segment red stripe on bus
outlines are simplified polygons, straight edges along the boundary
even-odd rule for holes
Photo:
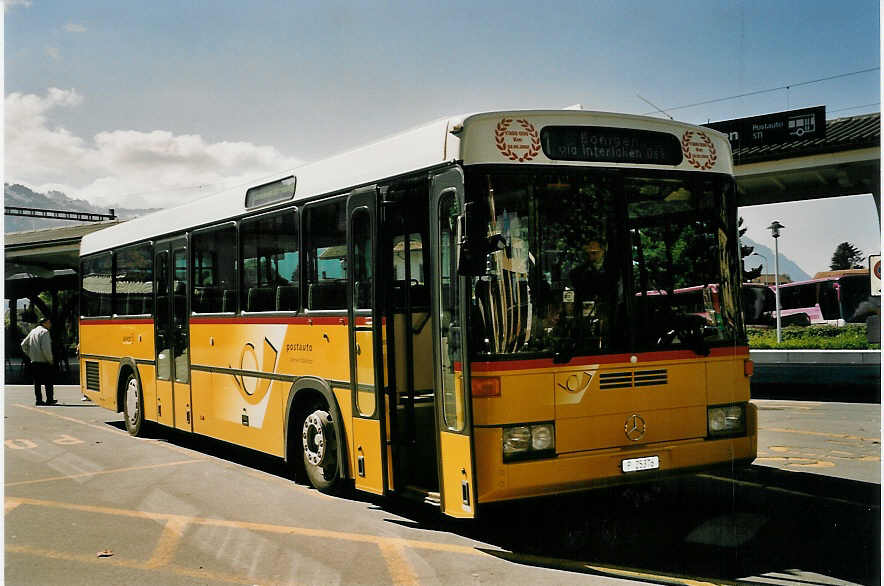
[[[483,372],[538,369],[545,368],[617,363],[629,363],[633,354],[610,354],[612,355],[576,357],[566,364],[555,364],[551,358],[541,359],[503,361],[497,362],[471,362],[471,368],[472,372]],[[651,362],[675,360],[696,359],[701,357],[691,350],[674,350],[672,351],[650,352],[634,354],[638,359],[635,364],[644,365]],[[709,357],[741,356],[748,357],[749,350],[747,346],[710,349]],[[455,369],[459,370],[460,363],[455,363]]]
[[[140,319],[96,319],[80,320],[80,326],[97,325],[151,325],[155,322],[150,318],[142,318]]]
[[[345,317],[265,317],[248,316],[246,317],[191,317],[190,323],[195,325],[218,324],[266,324],[270,325],[277,324],[316,325],[346,325],[349,320]],[[360,326],[360,320],[364,321],[367,318],[357,318],[356,324]]]
[[[345,317],[191,317],[190,323],[195,325],[216,324],[271,324],[328,325],[347,325],[350,321]],[[146,325],[153,324],[154,320],[150,318],[128,319],[85,319],[80,321],[80,325]],[[371,317],[356,317],[355,324],[362,326],[371,324]],[[384,318],[382,324],[387,323]]]

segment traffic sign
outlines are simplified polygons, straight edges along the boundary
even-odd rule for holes
[[[811,139],[825,138],[826,126],[825,105],[746,118],[709,123],[703,125],[727,134],[733,148],[772,145]]]
[[[868,265],[870,269],[871,295],[874,296],[881,296],[881,254],[869,256]]]

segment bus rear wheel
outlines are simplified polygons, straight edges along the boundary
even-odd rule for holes
[[[129,372],[125,381],[124,394],[124,415],[126,428],[129,434],[138,437],[145,435],[146,425],[144,419],[142,390],[137,376],[133,373]]]
[[[305,472],[312,486],[322,492],[333,493],[340,483],[338,464],[338,456],[337,433],[334,422],[328,412],[320,405],[307,410],[301,432],[301,443]]]

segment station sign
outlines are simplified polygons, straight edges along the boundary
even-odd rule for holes
[[[870,273],[871,295],[874,296],[881,296],[881,254],[869,256],[868,263]]]
[[[826,126],[825,105],[752,117],[710,123],[703,125],[728,135],[732,148],[780,144],[811,139],[825,138]]]

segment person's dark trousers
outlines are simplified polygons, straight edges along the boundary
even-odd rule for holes
[[[41,389],[41,385],[46,387],[46,402],[50,403],[54,401],[54,390],[53,386],[54,372],[53,365],[46,363],[32,362],[31,367],[32,375],[34,379],[34,387],[36,400],[37,404],[42,402]]]

